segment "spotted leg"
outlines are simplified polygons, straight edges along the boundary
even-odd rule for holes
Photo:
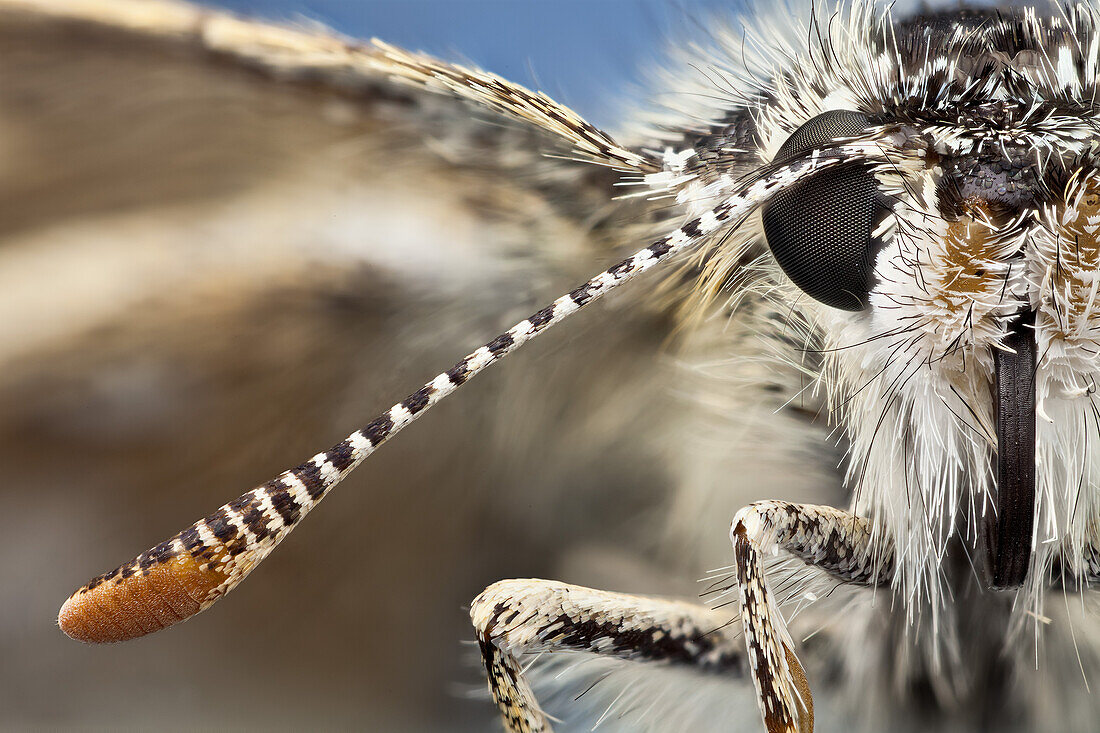
[[[489,679],[489,687],[510,733],[534,733],[552,730],[546,715],[542,712],[519,662],[520,655],[539,652],[582,651],[625,659],[683,665],[703,671],[741,675],[744,670],[744,654],[736,637],[739,627],[730,628],[729,615],[696,604],[607,592],[545,580],[509,580],[496,583],[481,593],[472,604],[471,613]]]
[[[874,546],[868,520],[831,507],[765,501],[753,504],[739,511],[731,527],[731,538],[735,550],[742,622],[750,667],[766,729],[770,733],[807,733],[813,731],[813,704],[805,673],[795,654],[792,640],[764,577],[763,557],[785,551],[847,583],[865,585],[880,585],[888,583],[893,573],[893,549]]]

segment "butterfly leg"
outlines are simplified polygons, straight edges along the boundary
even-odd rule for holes
[[[888,583],[893,574],[893,547],[879,548],[873,544],[870,524],[867,520],[831,507],[766,501],[752,504],[737,513],[731,529],[731,538],[735,550],[742,622],[748,653],[748,659],[767,733],[807,733],[813,730],[813,704],[805,673],[794,652],[794,645],[764,577],[763,557],[785,551],[849,584],[880,585]]]
[[[490,689],[510,733],[532,733],[552,730],[547,717],[541,710],[519,662],[521,655],[540,652],[581,651],[626,659],[683,665],[709,672],[743,674],[745,655],[736,637],[741,629],[726,614],[695,604],[600,591],[551,581],[526,579],[501,581],[484,590],[472,603],[471,614],[488,675]]]

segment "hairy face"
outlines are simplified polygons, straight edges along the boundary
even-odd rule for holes
[[[776,262],[799,290],[784,291],[808,323],[821,355],[819,384],[850,445],[848,479],[857,513],[871,517],[882,548],[897,552],[897,585],[909,601],[940,601],[939,569],[949,542],[959,537],[985,561],[993,587],[1017,587],[1027,578],[1036,595],[1056,562],[1079,563],[1096,515],[1095,441],[1099,425],[1094,392],[1098,358],[1096,320],[1100,175],[1094,155],[1098,58],[1096,18],[1088,7],[1042,17],[1034,12],[953,15],[950,23],[924,17],[893,27],[858,7],[819,23],[817,42],[788,48],[799,60],[761,89],[757,121],[763,156],[778,164],[843,143],[873,143],[880,159],[816,175],[764,207],[763,228]]]

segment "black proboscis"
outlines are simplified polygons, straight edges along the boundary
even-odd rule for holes
[[[1002,348],[994,351],[994,413],[996,421],[997,442],[995,515],[985,514],[982,524],[989,572],[989,586],[994,589],[1008,589],[1020,586],[1026,577],[1032,552],[1035,494],[1036,348],[1034,330],[1034,312],[1029,311],[1013,321]]]

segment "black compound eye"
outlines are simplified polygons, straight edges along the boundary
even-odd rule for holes
[[[874,175],[866,166],[855,164],[826,170],[777,195],[762,208],[763,224],[767,242],[779,265],[793,282],[809,296],[831,307],[855,311],[865,308],[872,283],[872,267],[878,244],[872,240],[872,232],[888,210],[883,203]],[[836,138],[857,136],[869,127],[869,118],[855,111],[837,110],[823,113],[811,119],[795,131],[781,147],[774,162],[784,163],[827,145]]]

